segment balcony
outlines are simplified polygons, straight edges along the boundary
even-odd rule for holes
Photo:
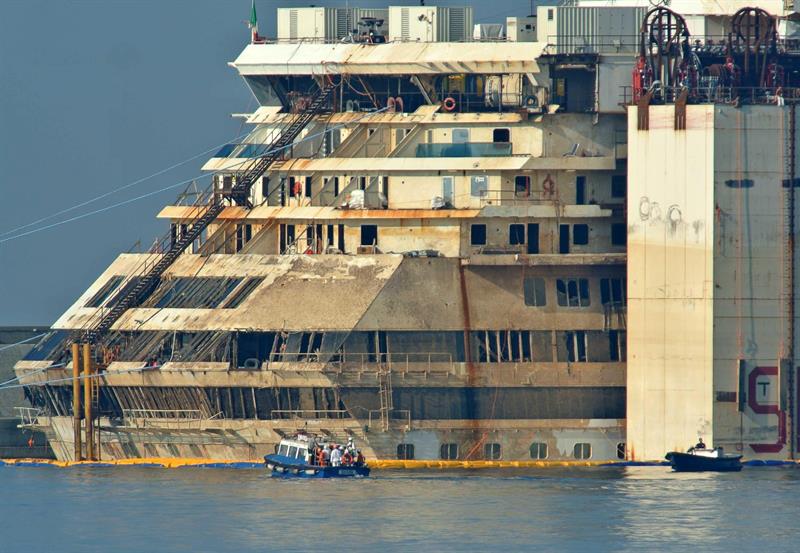
[[[512,144],[508,142],[467,142],[463,143],[426,143],[417,145],[415,157],[422,158],[453,157],[500,157],[512,155]]]

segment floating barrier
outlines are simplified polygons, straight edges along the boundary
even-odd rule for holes
[[[473,461],[445,460],[387,460],[368,460],[369,467],[378,470],[461,469],[549,468],[666,466],[670,464],[665,461],[644,462],[640,461],[580,461],[576,460],[500,461],[477,460]],[[191,458],[141,458],[104,461],[64,461],[41,459],[0,459],[0,467],[55,467],[59,468],[76,467],[101,468],[124,466],[163,468],[217,468],[250,469],[263,468],[264,462]],[[742,462],[746,467],[800,466],[800,460],[750,460]]]

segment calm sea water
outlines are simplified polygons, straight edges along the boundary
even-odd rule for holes
[[[800,551],[800,468],[745,468],[742,473],[679,475],[660,467],[555,469],[487,472],[375,472],[371,479],[313,481],[272,479],[262,470],[113,468],[0,468],[0,552],[183,552],[320,551],[327,552],[376,551],[750,551]]]

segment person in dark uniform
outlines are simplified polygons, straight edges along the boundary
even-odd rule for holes
[[[700,437],[698,438],[698,442],[694,447],[694,449],[706,449],[706,445],[703,441],[702,437]]]

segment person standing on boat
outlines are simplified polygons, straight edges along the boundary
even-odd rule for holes
[[[330,455],[328,448],[324,446],[322,448],[322,465],[325,466],[329,465]]]
[[[694,449],[706,449],[706,445],[703,441],[702,437],[700,437],[698,438],[698,442],[694,447]]]
[[[337,447],[337,448],[332,449],[330,456],[331,466],[335,467],[339,467],[341,464],[342,454],[341,449]]]

